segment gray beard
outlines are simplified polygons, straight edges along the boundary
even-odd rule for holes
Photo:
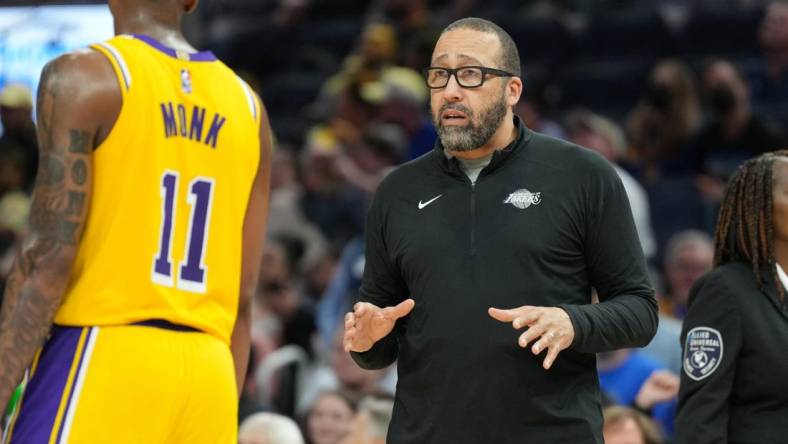
[[[461,105],[456,107],[461,109],[468,117],[469,123],[464,126],[443,126],[439,117],[443,110],[438,115],[437,119],[434,117],[435,124],[439,137],[444,148],[449,151],[471,151],[481,147],[487,143],[498,129],[506,116],[507,108],[503,99],[492,104],[479,115],[478,124],[475,122],[473,113],[468,109]],[[449,106],[445,108],[453,108],[455,107]]]

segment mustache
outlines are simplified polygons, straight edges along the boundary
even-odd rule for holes
[[[445,111],[450,109],[462,112],[469,118],[473,117],[473,112],[468,108],[461,104],[453,103],[445,103],[440,109],[438,114],[439,116],[445,112]]]

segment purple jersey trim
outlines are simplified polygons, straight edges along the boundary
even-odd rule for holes
[[[164,45],[160,42],[150,36],[139,34],[132,34],[133,37],[144,42],[162,52],[174,58],[182,58],[177,55],[181,52]],[[216,56],[210,51],[200,51],[202,52],[188,53],[183,52],[184,55],[188,56],[188,60],[194,62],[209,62],[217,60]]]
[[[79,327],[64,327],[54,326],[49,339],[43,349],[35,373],[25,389],[22,401],[22,407],[13,429],[10,444],[47,444],[53,432],[54,423],[79,341],[83,328]]]

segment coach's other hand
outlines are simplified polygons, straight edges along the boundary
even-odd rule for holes
[[[574,329],[568,315],[563,309],[552,307],[524,306],[518,308],[508,309],[489,308],[488,312],[491,317],[502,322],[511,322],[516,331],[528,326],[526,331],[520,335],[518,342],[521,347],[525,348],[530,343],[538,338],[532,347],[533,354],[537,355],[545,349],[549,350],[543,362],[543,366],[546,370],[551,367],[559,353],[570,346],[574,338]]]
[[[412,299],[407,299],[393,307],[380,308],[370,303],[363,302],[355,303],[353,311],[345,314],[345,331],[343,341],[344,351],[364,352],[369,350],[373,344],[390,333],[398,319],[409,314],[416,302]]]

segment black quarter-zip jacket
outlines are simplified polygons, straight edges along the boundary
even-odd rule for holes
[[[398,168],[381,183],[369,210],[366,231],[366,262],[359,299],[381,306],[392,306],[409,297],[415,300],[413,312],[399,321],[393,332],[364,353],[351,353],[361,368],[381,368],[398,360],[398,380],[395,406],[387,443],[396,444],[602,443],[602,419],[594,352],[646,345],[655,333],[657,322],[656,305],[625,192],[614,169],[599,154],[532,131],[515,117],[519,135],[507,148],[495,152],[473,186],[455,158],[447,158],[439,141],[433,151]],[[561,353],[549,371],[542,368],[545,351],[537,357],[516,345],[519,332],[487,315],[488,307],[511,308],[526,305],[562,307],[570,316],[576,335],[572,345]],[[591,304],[591,287],[597,288],[602,303]]]
[[[777,286],[783,284],[775,280],[770,269],[760,271],[763,288],[759,288],[750,264],[742,261],[733,261],[717,267],[698,281],[690,292],[687,316],[684,320],[682,335],[683,365],[676,421],[677,444],[783,444],[788,442],[788,356],[785,349],[788,344],[788,305],[780,299]]]

